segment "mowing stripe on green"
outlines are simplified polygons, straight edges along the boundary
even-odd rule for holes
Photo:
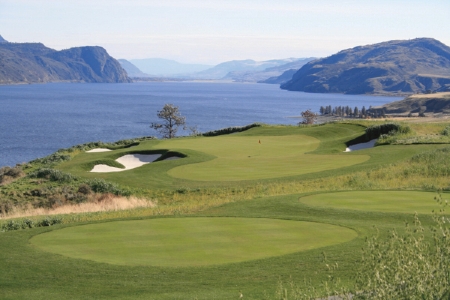
[[[341,192],[318,194],[302,197],[300,198],[300,202],[310,206],[328,207],[332,208],[371,211],[406,213],[412,213],[431,214],[433,210],[438,210],[439,207],[434,198],[437,194],[434,192],[410,191],[351,191],[347,192]],[[444,198],[448,198],[447,194],[443,194]]]
[[[351,240],[357,236],[356,232],[347,228],[327,224],[262,218],[205,218],[167,218],[143,220],[112,222],[71,227],[53,231],[33,237],[31,243],[46,251],[71,257],[91,260],[99,262],[122,265],[139,265],[180,267],[213,265],[240,262],[283,255],[341,243]]]

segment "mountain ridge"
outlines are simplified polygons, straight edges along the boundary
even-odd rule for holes
[[[120,66],[119,62],[109,55],[104,48],[97,46],[92,46],[76,47],[59,51],[47,47],[40,43],[0,43],[0,84],[35,83],[62,82],[110,83],[118,83],[131,82],[125,70]]]
[[[313,61],[305,65],[293,75],[291,80],[281,85],[281,88],[293,91],[299,91],[321,93],[368,94],[390,95],[395,94],[409,94],[421,92],[442,90],[450,87],[450,48],[437,40],[429,38],[420,38],[411,40],[400,40],[390,41],[343,50],[331,56]]]

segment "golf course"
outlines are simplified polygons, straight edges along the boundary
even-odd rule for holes
[[[5,214],[0,220],[0,299],[276,299],[301,299],[299,290],[310,291],[313,286],[317,295],[328,295],[326,281],[338,277],[339,285],[350,289],[361,271],[362,251],[370,237],[387,240],[392,229],[401,234],[409,231],[406,223],[413,225],[416,213],[425,229],[433,225],[433,212],[439,211],[441,207],[437,200],[444,202],[449,199],[450,141],[441,133],[450,124],[444,121],[431,123],[403,122],[400,126],[408,126],[409,130],[379,134],[379,143],[356,151],[344,152],[348,146],[368,141],[367,128],[375,126],[382,128],[389,122],[361,120],[300,126],[259,125],[243,131],[213,136],[192,136],[163,139],[144,138],[122,143],[80,145],[59,151],[49,158],[33,161],[23,168],[23,175],[2,187],[2,196],[14,199],[16,207],[23,207],[22,215]],[[149,204],[125,209],[71,212],[69,208],[90,203],[100,205],[119,197],[124,201],[138,199]],[[42,215],[30,207],[37,203],[47,209]],[[68,207],[67,213],[51,213],[58,207]],[[296,290],[296,297],[283,297],[292,290]],[[431,239],[432,233],[426,230],[423,239]]]

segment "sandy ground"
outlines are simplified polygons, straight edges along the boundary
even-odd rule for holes
[[[119,172],[128,170],[133,169],[152,162],[156,160],[161,157],[161,154],[153,154],[149,155],[143,154],[129,154],[116,159],[116,161],[125,166],[125,169],[117,168],[102,164],[96,165],[94,167],[90,172],[104,173],[105,172]],[[179,159],[180,157],[173,156],[166,159],[166,160],[170,160]]]
[[[104,148],[94,148],[96,149],[92,149],[88,151],[85,152],[88,153],[92,153],[101,152],[105,152],[112,151],[112,150]]]
[[[357,150],[365,149],[369,148],[373,148],[377,140],[378,139],[374,139],[370,141],[365,143],[361,143],[349,146],[349,148],[348,146],[344,152],[351,152]]]

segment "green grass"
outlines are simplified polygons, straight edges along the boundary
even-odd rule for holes
[[[334,176],[389,164],[411,156],[433,147],[428,145],[420,147],[398,146],[384,146],[352,153],[343,153],[346,147],[345,143],[364,134],[364,127],[352,124],[328,124],[320,126],[303,127],[285,126],[265,126],[254,128],[237,134],[214,137],[190,137],[159,141],[155,140],[141,142],[138,146],[101,153],[80,153],[71,160],[60,164],[57,168],[83,178],[92,178],[97,177],[112,181],[124,186],[147,190],[172,190],[180,187],[192,189],[210,187],[246,187],[261,183],[286,181],[286,182]],[[183,153],[187,157],[177,160],[155,162],[129,171],[110,173],[92,173],[88,172],[92,166],[92,162],[104,159],[115,159],[128,153],[145,153],[162,152],[167,150]]]
[[[124,266],[71,257],[43,251],[29,240],[52,233],[61,234],[70,229],[76,230],[86,226],[101,226],[108,223],[87,224],[69,228],[65,225],[1,233],[0,252],[0,299],[7,299],[155,299],[237,299],[241,291],[246,299],[263,299],[265,294],[273,295],[279,279],[287,280],[291,278],[301,286],[305,279],[320,288],[321,282],[327,278],[326,263],[339,263],[339,269],[335,275],[340,277],[344,283],[349,282],[358,268],[361,248],[364,244],[365,237],[373,233],[372,226],[377,225],[382,235],[387,229],[396,228],[402,232],[404,221],[412,221],[412,216],[402,214],[344,210],[328,208],[310,207],[298,201],[300,194],[291,196],[262,198],[250,201],[232,203],[197,213],[196,216],[209,217],[233,217],[249,219],[255,218],[276,219],[309,222],[320,228],[322,224],[330,224],[353,229],[359,236],[347,242],[276,256],[233,263],[204,266],[174,267],[152,266]],[[185,218],[162,218],[149,221],[163,220],[167,222],[174,220],[182,222]],[[119,247],[123,237],[118,237],[113,247]],[[424,225],[429,224],[431,220],[424,218]],[[329,260],[323,261],[323,251]]]
[[[60,163],[56,168],[84,179],[99,177],[131,189],[139,195],[151,195],[158,204],[156,208],[127,211],[66,216],[74,223],[0,233],[0,299],[238,299],[241,292],[245,299],[274,299],[277,282],[293,280],[300,287],[312,285],[320,289],[329,274],[326,264],[338,263],[339,267],[333,275],[340,278],[344,285],[351,283],[360,265],[361,253],[366,238],[374,234],[373,225],[379,229],[379,239],[386,238],[388,229],[404,232],[404,223],[413,221],[412,211],[420,211],[422,224],[427,227],[432,223],[430,211],[439,207],[433,203],[434,192],[405,191],[399,201],[394,192],[378,190],[400,188],[433,190],[448,187],[448,171],[449,152],[438,145],[386,145],[351,153],[342,153],[347,142],[363,134],[365,128],[356,124],[329,124],[321,126],[300,127],[288,126],[263,126],[233,135],[217,137],[180,138],[168,141],[142,141],[134,147],[102,153],[74,152],[72,160]],[[195,260],[181,256],[194,234],[200,239],[225,241],[234,238],[207,231],[219,228],[232,233],[245,234],[247,229],[242,222],[238,229],[227,228],[226,224],[200,224],[213,221],[245,220],[252,224],[268,221],[294,224],[304,230],[285,231],[301,239],[303,235],[318,239],[314,249],[300,248],[283,253],[265,249],[265,245],[257,247],[252,235],[248,238],[250,252],[256,255],[221,263],[223,258],[199,254],[195,249],[191,257],[208,261],[189,266]],[[264,178],[248,177],[236,173],[240,180],[222,180],[226,174],[221,170],[202,171],[215,179],[176,178],[173,173],[188,167],[206,165],[225,158],[230,149],[241,149],[240,154],[235,151],[231,153],[234,166],[241,165],[246,156],[264,157],[278,159],[279,152],[287,159],[297,155],[310,158],[315,164],[305,173],[282,173],[285,168],[272,163],[276,177],[270,177],[268,170]],[[157,162],[129,171],[106,174],[94,174],[88,172],[94,161],[113,160],[125,154],[154,152],[162,149],[183,153],[186,157],[178,160]],[[61,246],[73,254],[53,253],[45,247],[63,243],[66,239],[85,229],[85,235],[78,235],[81,240],[93,237],[88,244],[96,242],[115,256],[115,260],[136,259],[141,262],[107,261],[109,253],[83,253],[74,246]],[[134,259],[129,246],[158,245],[164,249],[155,254],[167,256],[156,259],[160,265],[138,255]],[[2,188],[1,197],[10,197],[22,190],[36,189],[39,180],[29,181],[20,180]],[[329,169],[317,158],[333,157],[335,163],[363,156],[371,157],[360,163]],[[219,252],[227,245],[229,254],[240,256],[232,244],[212,242],[207,249]],[[343,231],[343,236],[352,235],[345,241],[341,240],[341,233],[337,232],[320,242],[320,231],[325,228]],[[155,234],[142,224],[155,224],[161,222],[158,238],[148,239],[149,234]],[[321,197],[333,195],[346,197],[329,204],[320,204]],[[170,255],[170,240],[175,248],[183,242],[176,255]],[[289,248],[284,241],[276,241],[271,247]],[[109,234],[109,238],[96,238],[94,233]],[[36,240],[50,238],[41,246],[35,245]],[[178,236],[169,237],[171,223]],[[154,217],[159,214],[171,214],[177,217]],[[362,204],[360,195],[372,201]],[[109,233],[96,231],[100,228],[109,228]],[[265,252],[265,256],[256,257],[257,251]],[[287,147],[281,149],[277,147],[280,143]],[[304,203],[304,199],[314,199],[309,203]],[[355,201],[346,203],[352,196]],[[137,238],[142,233],[146,238]],[[426,238],[432,237],[426,232]]]
[[[254,136],[250,137],[240,136],[224,136],[197,140],[189,139],[170,141],[164,141],[156,146],[163,148],[188,149],[200,151],[216,157],[215,159],[201,163],[184,165],[169,170],[168,174],[173,177],[191,180],[208,181],[236,181],[283,177],[304,174],[345,167],[367,161],[370,157],[366,155],[343,156],[338,158],[334,155],[324,155],[304,154],[315,150],[320,145],[320,141],[313,137],[302,135],[292,135],[290,136]]]
[[[323,247],[349,241],[357,236],[356,232],[347,228],[332,225],[261,218],[164,218],[157,219],[115,222],[77,226],[53,231],[33,237],[31,243],[46,251],[70,257],[121,265],[177,267],[200,266],[233,263],[260,259]]]
[[[325,207],[330,208],[369,211],[390,212],[414,214],[416,212],[420,214],[431,214],[437,207],[436,201],[432,200],[437,193],[431,192],[407,191],[352,191],[348,192],[341,192],[317,194],[301,197],[300,202],[310,206]],[[444,200],[448,194],[443,194]]]

